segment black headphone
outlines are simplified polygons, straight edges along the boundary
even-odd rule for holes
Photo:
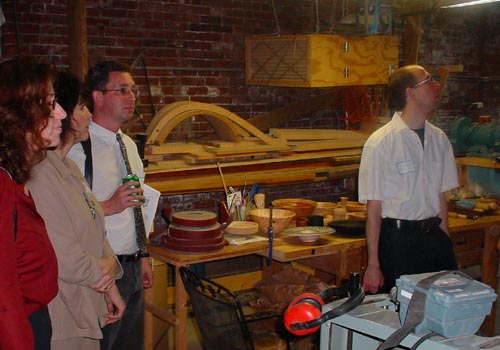
[[[358,306],[364,299],[365,295],[360,283],[360,274],[351,272],[349,281],[339,287],[327,289],[317,294],[309,293],[305,293],[299,296],[290,303],[284,314],[284,323],[289,332],[295,335],[306,335],[317,331],[321,325],[326,321],[346,313]],[[347,300],[338,306],[322,315],[322,307],[325,303],[324,300],[335,296],[345,296],[349,296]]]

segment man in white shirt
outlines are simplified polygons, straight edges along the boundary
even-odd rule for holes
[[[68,155],[77,163],[103,208],[106,216],[105,223],[107,238],[121,263],[124,271],[123,277],[117,281],[118,288],[127,305],[122,321],[107,326],[103,329],[102,350],[142,350],[144,334],[144,295],[143,288],[150,288],[153,283],[153,275],[149,253],[138,245],[133,207],[140,207],[142,203],[138,200],[144,199],[141,188],[130,188],[131,185],[141,185],[133,182],[122,184],[122,180],[128,172],[117,137],[117,133],[122,136],[131,169],[143,184],[145,176],[142,162],[135,144],[131,138],[121,132],[120,125],[129,120],[134,111],[136,99],[135,83],[128,67],[113,61],[104,61],[89,69],[88,79],[89,105],[93,115],[89,129],[91,144],[86,153],[82,144],[75,145]]]
[[[364,275],[363,286],[366,291],[373,293],[390,291],[398,277],[404,274],[411,274],[444,270],[457,268],[451,241],[448,234],[448,213],[445,192],[458,186],[456,167],[452,148],[446,134],[426,120],[429,115],[439,107],[441,86],[422,66],[411,65],[400,68],[389,79],[389,101],[392,108],[397,111],[390,122],[373,133],[364,145],[359,174],[359,201],[367,204],[367,219],[366,232],[368,255],[368,266]]]

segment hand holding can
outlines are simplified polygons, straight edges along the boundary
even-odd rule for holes
[[[127,174],[122,180],[122,184],[124,184],[128,182],[135,182],[140,183],[138,176],[135,174]],[[142,198],[140,199],[135,199],[132,201],[136,202],[140,202],[144,203],[146,199]],[[132,185],[128,188],[140,188],[140,185]],[[140,193],[133,193],[132,195],[136,196],[140,196],[142,194]]]

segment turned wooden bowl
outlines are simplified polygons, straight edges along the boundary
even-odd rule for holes
[[[279,209],[273,208],[272,215],[272,225],[274,234],[277,234],[283,231],[288,227],[295,217],[295,213],[292,211],[284,209]],[[269,223],[270,209],[254,209],[249,212],[250,219],[254,222],[258,223],[259,227],[259,231],[264,233],[268,231]]]
[[[279,199],[272,201],[273,208],[274,207],[289,210],[294,212],[297,217],[305,217],[311,215],[316,207],[317,204],[318,203],[312,200],[297,198],[286,198],[284,199]]]
[[[317,202],[316,206],[312,213],[312,215],[321,215],[319,216],[333,215],[333,210],[337,205],[336,203],[332,202]]]

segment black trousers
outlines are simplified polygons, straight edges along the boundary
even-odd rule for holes
[[[36,311],[29,316],[29,320],[31,324],[33,330],[34,336],[34,341],[35,345],[34,350],[50,350],[52,331],[51,321],[47,307],[46,308]]]
[[[457,266],[452,244],[451,240],[447,234],[438,226],[434,226],[428,231],[424,231],[405,228],[398,228],[392,225],[386,225],[382,224],[379,242],[379,257],[380,267],[384,277],[384,285],[379,292],[384,293],[389,293],[391,289],[395,284],[396,279],[403,275],[440,271],[443,270],[456,270]]]

